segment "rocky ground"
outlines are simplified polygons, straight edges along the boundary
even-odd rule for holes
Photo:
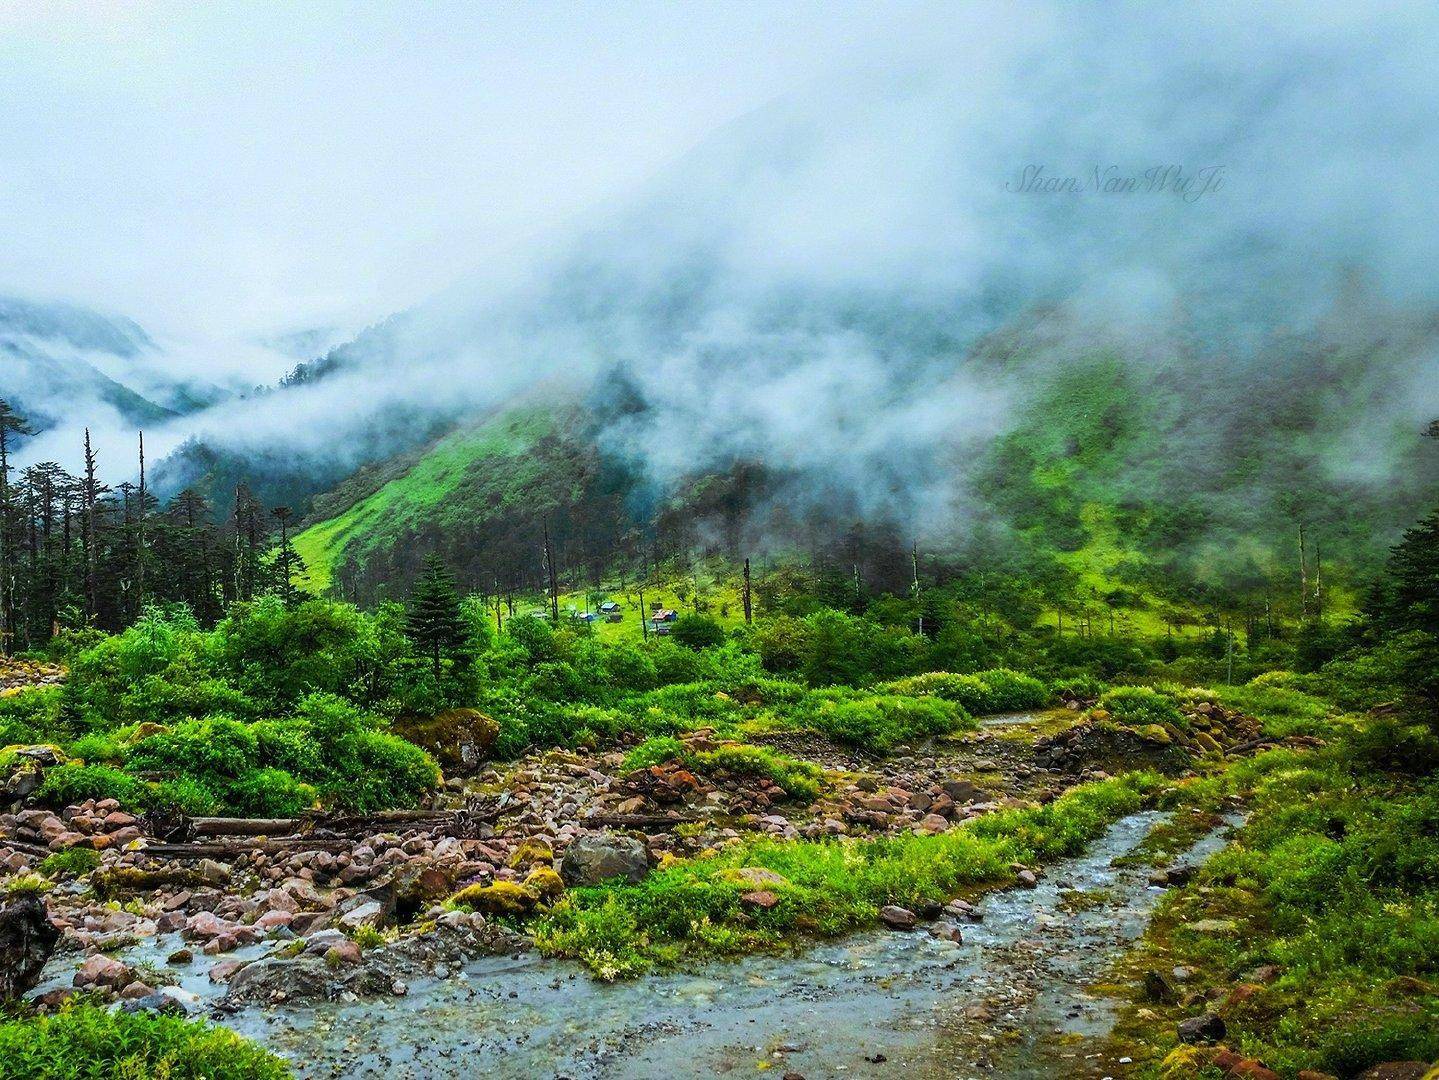
[[[227,1015],[246,1007],[407,996],[413,983],[458,970],[482,957],[515,955],[528,944],[504,919],[553,901],[567,888],[617,877],[637,880],[655,865],[755,836],[818,838],[940,831],[1000,808],[1048,800],[1078,782],[1137,765],[1174,766],[1205,746],[1184,745],[1164,732],[1117,732],[1104,718],[1077,707],[1071,711],[1000,718],[964,736],[878,758],[835,746],[809,733],[781,732],[764,739],[776,750],[814,762],[826,771],[820,796],[808,805],[794,802],[770,779],[717,772],[699,776],[675,762],[625,774],[622,750],[589,755],[547,750],[512,763],[479,765],[468,777],[450,779],[427,812],[366,820],[245,823],[138,818],[111,801],[79,803],[57,812],[29,804],[34,780],[57,759],[47,747],[24,748],[10,782],[11,811],[0,815],[0,875],[11,882],[39,873],[48,881],[43,904],[60,937],[33,997],[38,1009],[54,1008],[78,990],[114,999],[126,1008]],[[1251,736],[1250,721],[1206,711],[1195,730],[1231,745]],[[901,930],[914,926],[915,916],[897,909],[880,913],[884,922]],[[715,734],[704,730],[685,737],[697,752],[715,747]],[[938,925],[958,928],[968,914],[958,909]]]

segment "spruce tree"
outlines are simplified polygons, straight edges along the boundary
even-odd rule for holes
[[[31,429],[24,418],[14,411],[7,401],[0,399],[0,653],[7,655],[12,651],[15,628],[15,593],[18,585],[15,555],[14,514],[9,476],[11,469],[9,458],[13,437],[31,434]]]
[[[457,658],[468,643],[468,629],[454,580],[439,557],[432,554],[426,557],[423,571],[412,590],[407,608],[407,633],[419,653],[431,659],[436,680],[440,677],[442,657]]]

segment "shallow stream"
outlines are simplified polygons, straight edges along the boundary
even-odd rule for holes
[[[809,1080],[825,1077],[1041,1078],[1122,1075],[1122,1065],[1098,1059],[1088,1036],[1104,1035],[1113,1021],[1115,1004],[1087,992],[1127,943],[1138,937],[1161,890],[1147,885],[1147,867],[1115,868],[1112,861],[1132,850],[1164,815],[1146,811],[1119,821],[1082,856],[1051,865],[1037,888],[1001,890],[982,900],[983,922],[963,925],[963,944],[939,940],[926,932],[870,932],[807,949],[799,957],[760,957],[709,966],[697,974],[656,976],[614,985],[597,983],[573,964],[527,955],[482,960],[439,978],[415,980],[404,998],[245,1010],[224,1022],[289,1057],[300,1076],[396,1078],[488,1077],[653,1078],[798,1074]],[[1180,861],[1198,862],[1224,844],[1219,831],[1204,838]]]

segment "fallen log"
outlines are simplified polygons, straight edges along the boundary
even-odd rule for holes
[[[662,814],[610,814],[598,813],[582,819],[585,824],[616,828],[655,829],[669,829],[684,824],[696,822],[704,819],[692,816],[688,817],[683,816],[673,817]]]
[[[256,818],[200,817],[189,819],[196,836],[261,836],[273,838],[299,833],[370,835],[393,826],[447,826],[453,824],[496,820],[506,808],[502,802],[492,804],[472,804],[458,810],[416,810],[382,811],[364,815],[342,815],[320,812],[307,813],[293,818]]]
[[[238,818],[198,817],[190,820],[196,836],[248,835],[253,836],[278,836],[295,831],[304,822],[303,818]]]
[[[279,854],[301,851],[323,851],[333,853],[349,851],[356,846],[353,838],[302,837],[258,838],[228,842],[161,843],[148,846],[142,850],[147,855],[178,859],[199,859],[208,858],[218,860],[232,859],[256,853]]]
[[[40,844],[7,836],[0,839],[0,846],[6,846],[29,855],[41,858],[47,857],[52,853],[47,846]]]

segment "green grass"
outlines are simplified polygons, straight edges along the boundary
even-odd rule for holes
[[[545,479],[543,463],[529,452],[539,440],[553,431],[557,418],[551,410],[537,407],[511,410],[476,427],[445,436],[406,471],[334,517],[313,525],[296,535],[293,541],[309,572],[308,590],[321,594],[331,586],[335,570],[343,560],[385,545],[407,529],[422,529],[431,524],[440,529],[457,526],[478,500],[498,520],[520,501],[538,498]]]
[[[547,954],[577,958],[602,979],[629,977],[644,971],[783,946],[806,936],[831,936],[874,925],[881,905],[898,904],[913,908],[944,901],[963,890],[1011,881],[1013,862],[1040,862],[1076,853],[1118,818],[1140,809],[1164,782],[1154,774],[1138,773],[1078,787],[1045,807],[998,812],[938,835],[909,835],[877,840],[795,841],[749,840],[707,858],[696,858],[653,873],[637,885],[617,884],[576,890],[538,921],[535,940]],[[776,891],[780,903],[767,910],[746,908],[740,896],[760,887]],[[782,876],[784,882],[755,884],[743,875],[744,868],[758,868]]]
[[[7,1080],[282,1080],[292,1075],[286,1065],[278,1058],[223,1027],[171,1017],[114,1013],[89,1005],[79,1005],[49,1016],[0,1021],[0,1078]]]
[[[1140,947],[1123,962],[1122,977],[1133,986],[1148,968],[1188,967],[1195,974],[1185,988],[1218,1003],[1230,1031],[1226,1041],[1288,1078],[1305,1068],[1351,1077],[1382,1061],[1439,1058],[1439,778],[1374,771],[1358,750],[1364,722],[1331,719],[1328,730],[1338,735],[1324,750],[1274,750],[1234,763],[1227,771],[1181,787],[1175,793],[1183,807],[1211,808],[1226,794],[1243,794],[1252,813],[1232,844],[1209,861],[1190,885],[1167,893]],[[1141,1060],[1140,1076],[1191,1075],[1193,1052],[1175,1046],[1175,1023],[1195,1010],[1138,999],[1121,1015],[1113,1050]],[[1253,988],[1243,1004],[1224,1004],[1228,993],[1256,967],[1273,964],[1281,971],[1277,981]],[[1301,718],[1317,724],[1312,703],[1283,699],[1278,717],[1256,710],[1267,727]],[[1203,920],[1227,920],[1235,925],[1231,933],[1196,932],[1185,927]]]

